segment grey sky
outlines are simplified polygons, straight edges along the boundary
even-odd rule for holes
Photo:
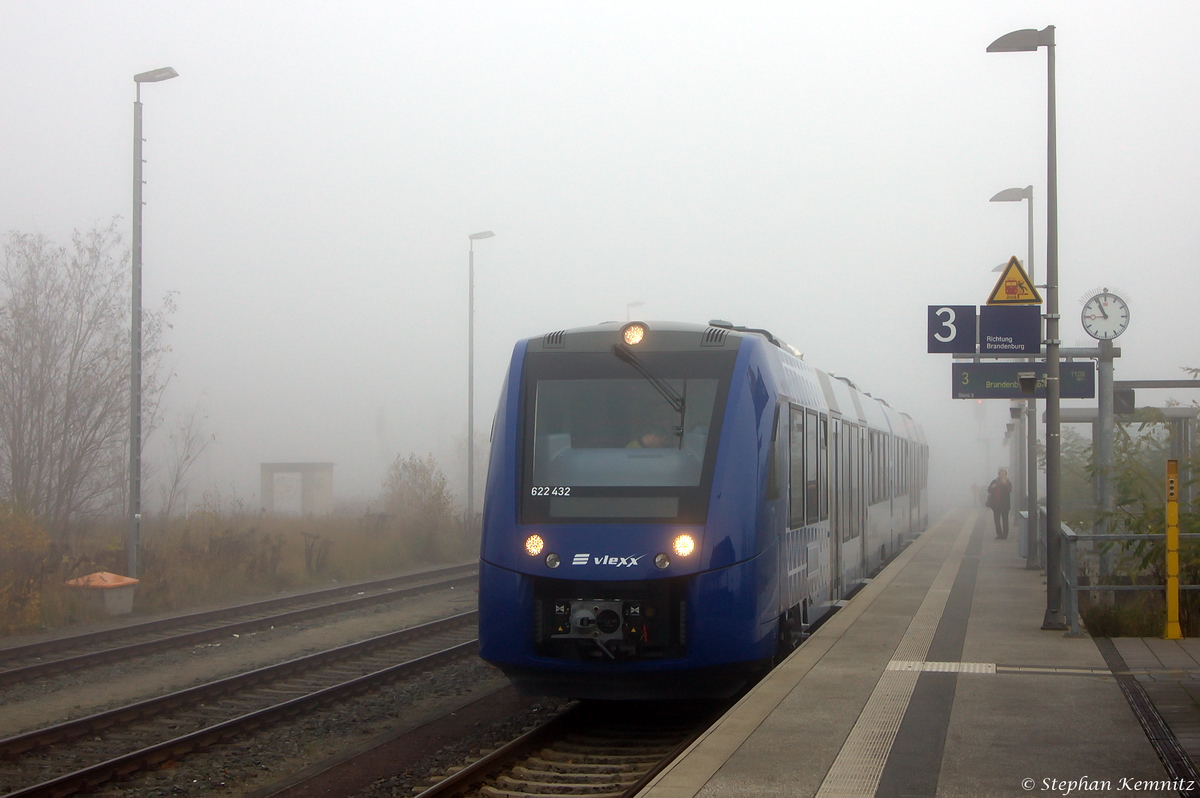
[[[995,277],[990,267],[1025,251],[1025,207],[986,201],[1000,188],[1035,185],[1038,282],[1044,279],[1046,53],[985,54],[987,43],[1013,29],[1057,25],[1061,286],[1064,344],[1083,343],[1079,300],[1102,285],[1125,293],[1133,311],[1116,378],[1178,378],[1178,365],[1200,365],[1194,309],[1200,284],[1200,65],[1195,56],[1200,6],[1191,2],[663,3],[37,3],[8,1],[1,12],[0,227],[67,239],[71,229],[130,212],[132,74],[169,64],[182,76],[144,89],[146,150],[145,281],[147,302],[176,290],[174,407],[183,409],[202,397],[218,439],[201,476],[253,503],[260,460],[333,460],[338,495],[372,495],[394,455],[430,451],[449,466],[465,428],[466,235],[490,228],[498,237],[477,244],[477,417],[486,431],[513,343],[518,337],[625,316],[626,302],[642,300],[639,317],[703,322],[714,317],[770,328],[822,368],[837,372],[919,418],[933,439],[935,478],[984,479],[960,467],[978,454],[955,445],[977,437],[976,409],[950,400],[950,358],[924,354],[925,305],[983,303]],[[997,448],[1006,402],[983,410]],[[1139,404],[1166,399],[1144,391]]]

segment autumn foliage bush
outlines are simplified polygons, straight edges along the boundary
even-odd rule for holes
[[[41,620],[42,594],[47,575],[56,569],[59,558],[45,530],[28,514],[17,510],[9,504],[0,504],[0,632],[7,634],[29,630],[37,627]]]
[[[398,457],[386,475],[378,502],[368,508],[344,509],[330,516],[295,517],[265,514],[237,499],[210,494],[187,516],[143,518],[141,558],[134,603],[134,613],[178,612],[210,605],[237,603],[275,594],[367,579],[436,564],[466,561],[476,556],[478,536],[466,533],[455,498],[433,457]],[[120,518],[81,525],[66,548],[56,547],[31,516],[0,506],[0,634],[10,634],[98,619],[102,612],[64,581],[96,571],[127,572],[126,523]]]

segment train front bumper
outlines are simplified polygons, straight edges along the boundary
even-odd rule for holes
[[[549,579],[516,572],[484,562],[480,563],[480,656],[500,668],[522,689],[531,693],[604,698],[688,697],[732,694],[768,662],[776,651],[775,626],[763,623],[764,606],[774,598],[760,593],[762,563],[754,559],[715,570],[684,576],[617,582]]]

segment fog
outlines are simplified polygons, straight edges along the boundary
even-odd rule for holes
[[[6,2],[1,26],[0,229],[40,233],[65,244],[72,230],[130,215],[133,73],[172,65],[181,77],[143,87],[145,149],[144,290],[147,305],[177,291],[169,404],[177,412],[201,403],[216,440],[196,470],[191,501],[213,488],[256,507],[260,461],[334,461],[336,497],[371,497],[395,456],[431,452],[461,486],[466,417],[467,234],[492,229],[497,237],[476,243],[476,421],[486,434],[513,344],[521,337],[608,320],[635,318],[703,322],[716,317],[773,330],[816,366],[847,377],[922,422],[931,443],[934,496],[956,500],[1004,459],[1000,451],[1008,403],[952,401],[949,356],[925,354],[927,304],[983,304],[996,278],[992,267],[1026,250],[1026,205],[987,202],[1001,188],[1034,185],[1037,282],[1045,282],[1046,52],[986,54],[989,42],[1014,29],[1057,25],[1061,309],[1063,345],[1091,345],[1078,320],[1081,301],[1102,286],[1120,292],[1132,305],[1116,379],[1181,378],[1180,366],[1200,366],[1200,342],[1193,311],[1200,286],[1200,103],[1200,6],[1193,3],[984,2],[743,4],[541,3],[65,3]],[[1138,391],[1138,405],[1162,404],[1172,393]]]

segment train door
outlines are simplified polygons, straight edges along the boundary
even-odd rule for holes
[[[852,428],[850,444],[851,450],[851,511],[855,535],[858,541],[856,548],[856,555],[859,561],[860,574],[865,577],[868,572],[866,557],[866,495],[867,491],[866,466],[866,428],[857,425]]]
[[[829,502],[829,538],[830,554],[836,554],[833,558],[833,570],[838,578],[838,589],[834,595],[839,599],[846,593],[846,559],[842,549],[841,480],[839,479],[841,456],[839,445],[841,441],[841,419],[829,419],[829,480],[828,484]]]
[[[830,484],[831,499],[830,512],[830,524],[831,534],[838,535],[840,541],[843,528],[843,517],[841,511],[841,500],[844,488],[840,476],[841,457],[842,421],[838,418],[831,418],[831,430],[830,452],[831,462],[830,469],[832,477]],[[839,567],[841,562],[839,558]]]
[[[843,426],[840,444],[841,458],[839,480],[844,487],[842,495],[842,506],[844,554],[846,561],[846,571],[850,580],[856,584],[864,575],[862,564],[862,547],[861,524],[858,511],[858,461],[857,452],[858,426],[846,421]]]
[[[911,527],[911,534],[914,538],[921,532],[920,513],[919,453],[919,446],[915,443],[911,443],[909,462],[910,478],[909,483]]]
[[[819,506],[818,520],[828,522],[829,535],[830,579],[830,593],[831,601],[836,601],[842,597],[844,589],[840,540],[840,535],[832,515],[834,494],[832,477],[833,455],[834,448],[831,444],[830,417],[822,413],[818,418],[814,413],[809,417],[815,424],[816,432]]]
[[[832,418],[831,423],[830,458],[831,472],[831,537],[836,541],[838,548],[837,568],[839,575],[839,595],[845,595],[861,576],[861,541],[857,539],[857,531],[852,508],[853,487],[852,481],[851,441],[855,427],[839,418]]]
[[[792,406],[790,410],[789,450],[789,534],[793,539],[796,547],[793,571],[789,573],[800,597],[807,596],[809,605],[818,604],[823,607],[818,614],[823,614],[828,605],[838,599],[835,590],[837,573],[833,538],[821,524],[827,517],[825,447],[823,441],[827,420],[815,411]],[[804,623],[813,621],[806,613]]]
[[[854,535],[853,520],[849,511],[849,503],[851,488],[849,476],[850,470],[849,443],[852,432],[852,426],[847,423],[843,423],[842,433],[839,438],[839,468],[838,481],[842,486],[840,514],[842,519],[843,541],[850,541]],[[855,558],[851,552],[847,552],[847,563],[853,565]]]
[[[884,448],[887,472],[885,476],[886,494],[888,502],[888,556],[894,556],[898,551],[898,539],[900,535],[899,511],[897,506],[896,495],[897,480],[896,475],[896,466],[897,458],[895,437],[889,433],[884,436]]]
[[[916,537],[916,525],[914,516],[913,469],[912,443],[906,440],[904,444],[904,485],[905,493],[904,504],[906,509],[905,516],[907,530],[906,538],[910,540]]]

